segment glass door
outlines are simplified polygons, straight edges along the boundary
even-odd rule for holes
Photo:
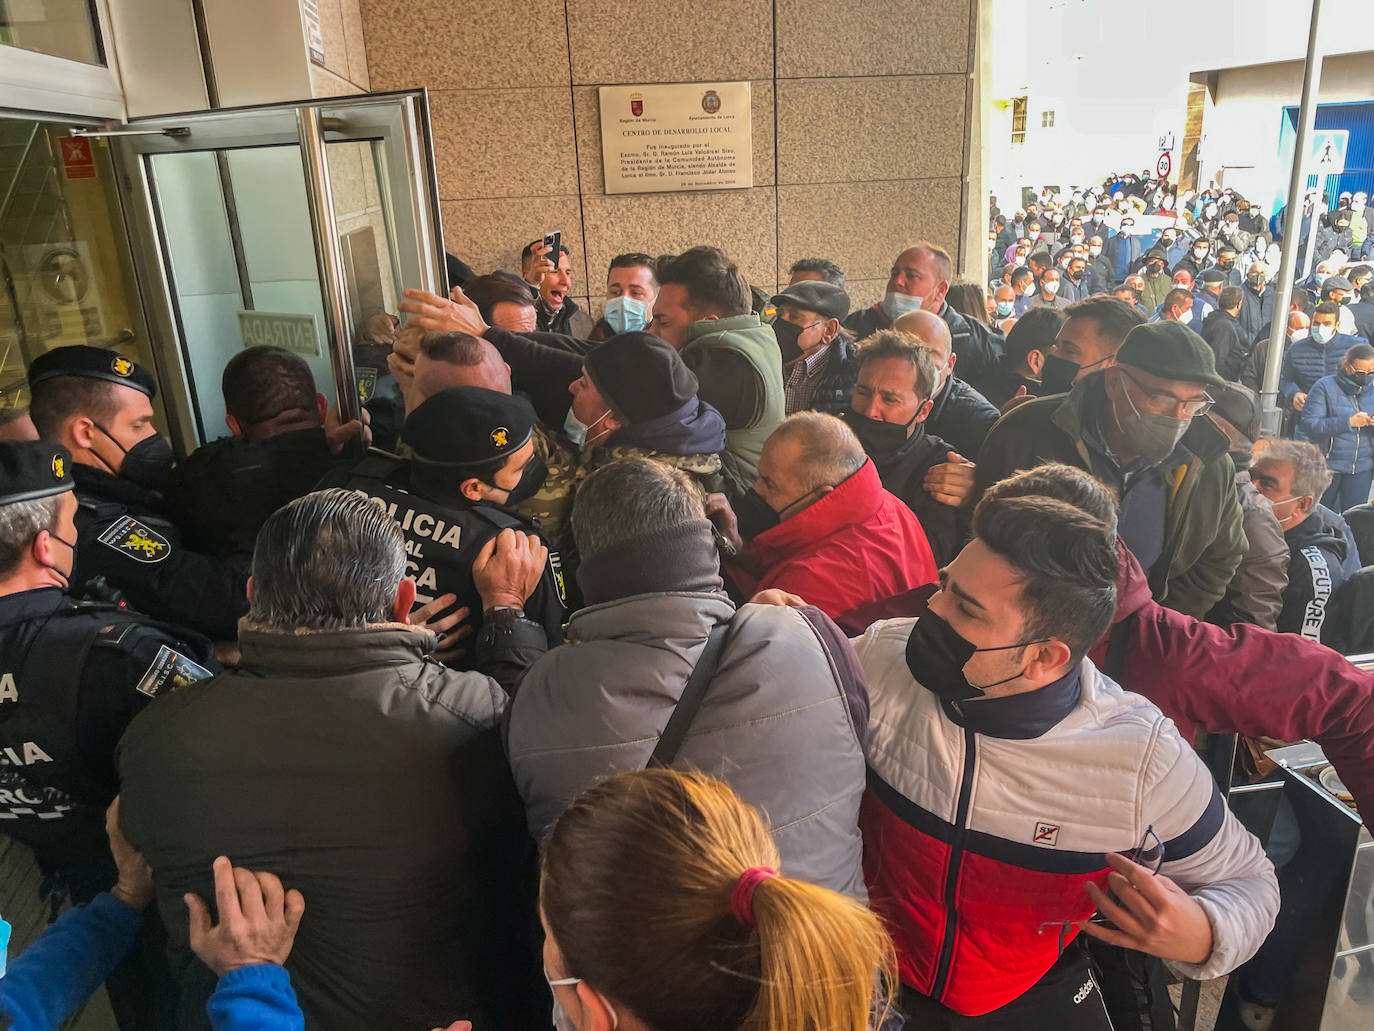
[[[272,343],[300,353],[311,365],[318,389],[338,402],[345,418],[355,417],[363,397],[381,387],[369,373],[360,385],[352,352],[379,324],[387,325],[406,286],[445,292],[444,264],[426,97],[423,90],[139,119],[108,133],[123,172],[131,235],[140,267],[150,272],[145,309],[158,341],[163,384],[187,449],[226,433],[220,376],[230,357],[247,346]]]

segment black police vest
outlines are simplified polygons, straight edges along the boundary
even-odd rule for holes
[[[92,840],[101,844],[108,788],[95,782],[87,772],[77,743],[76,722],[83,673],[92,646],[101,638],[113,641],[139,621],[114,605],[68,601],[49,616],[17,623],[0,631],[0,830],[33,848],[45,870],[88,859]]]
[[[457,606],[468,606],[471,614],[464,624],[472,626],[473,642],[481,621],[481,600],[472,579],[472,563],[490,539],[506,528],[532,533],[538,532],[533,524],[498,506],[478,502],[469,508],[451,508],[391,485],[407,464],[395,456],[373,452],[355,466],[344,485],[379,501],[401,528],[405,541],[407,575],[417,583],[417,607],[445,594],[457,595]],[[545,626],[555,644],[566,612],[561,568],[556,553],[552,552],[544,577],[527,607],[527,616]],[[469,667],[474,657],[471,646],[460,666]]]

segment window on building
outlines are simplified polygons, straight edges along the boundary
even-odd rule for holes
[[[1027,108],[1027,96],[1013,98],[1012,105],[1012,128],[1011,143],[1016,144],[1025,143]]]
[[[1042,112],[1042,120],[1041,122],[1042,128],[1050,128],[1054,127],[1055,121],[1055,113],[1052,109]]]

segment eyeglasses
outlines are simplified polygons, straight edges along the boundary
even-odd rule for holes
[[[1164,844],[1151,825],[1146,830],[1139,845],[1125,856],[1133,862],[1147,869],[1152,877],[1157,875],[1164,860]],[[1060,948],[1062,952],[1070,928],[1081,922],[1080,918],[1072,920],[1058,920],[1042,922],[1037,929],[1037,934],[1043,934],[1047,927],[1060,927]],[[1110,923],[1099,913],[1094,913],[1087,921],[1102,926],[1111,927]]]
[[[1145,406],[1157,414],[1167,414],[1180,409],[1189,419],[1204,414],[1212,408],[1216,401],[1204,392],[1203,399],[1188,400],[1180,398],[1169,392],[1154,392],[1144,385],[1123,366],[1118,366],[1124,375],[1134,383],[1145,396]]]

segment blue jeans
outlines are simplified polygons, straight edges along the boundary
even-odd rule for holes
[[[1353,507],[1366,504],[1370,501],[1371,483],[1374,479],[1374,469],[1362,472],[1352,473],[1333,473],[1331,483],[1321,498],[1321,504],[1338,513],[1342,513]]]

